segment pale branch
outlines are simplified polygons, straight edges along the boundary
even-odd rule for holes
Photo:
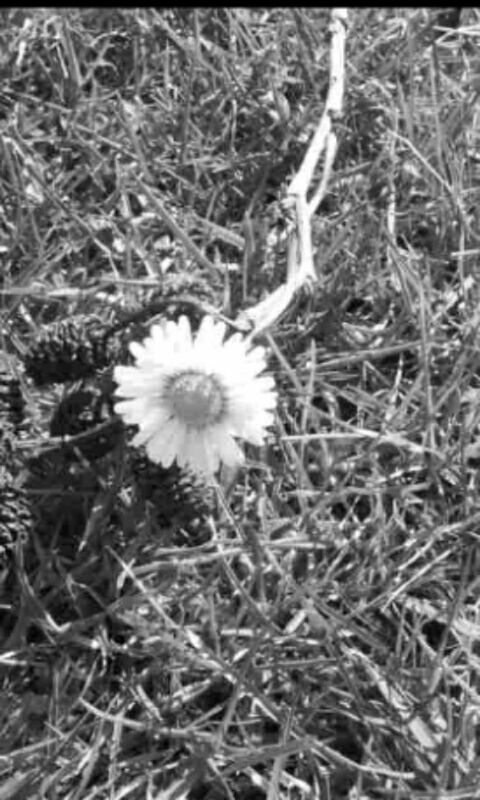
[[[328,134],[324,163],[324,169],[321,181],[311,200],[308,202],[308,212],[311,219],[324,197],[326,193],[337,150],[337,137],[333,130]]]
[[[326,192],[337,149],[337,141],[332,125],[342,112],[344,91],[346,25],[347,19],[347,8],[334,8],[331,13],[330,77],[328,91],[323,114],[300,168],[292,180],[286,192],[287,199],[293,208],[295,224],[290,234],[288,271],[286,282],[258,304],[240,314],[237,324],[244,326],[247,320],[253,328],[250,335],[252,338],[274,324],[289,306],[296,293],[304,286],[315,282],[317,278],[314,265],[311,229],[311,219]],[[325,150],[325,155],[322,177],[309,202],[308,195],[320,157]]]

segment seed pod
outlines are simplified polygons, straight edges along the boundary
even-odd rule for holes
[[[121,420],[112,415],[111,398],[105,396],[100,388],[93,387],[82,388],[69,393],[61,400],[50,422],[50,432],[51,436],[72,437],[92,431],[92,436],[83,436],[71,444],[90,460],[95,460],[104,456],[116,446],[122,433],[123,427]]]
[[[167,276],[159,290],[153,294],[152,301],[159,300],[171,302],[165,313],[168,317],[174,319],[183,314],[196,317],[200,314],[193,306],[184,300],[189,297],[200,302],[206,302],[215,305],[217,301],[216,293],[208,281],[202,276],[197,273],[181,273]]]
[[[15,476],[21,468],[22,461],[20,457],[16,446],[17,440],[13,427],[2,421],[0,429],[0,468]]]
[[[94,374],[112,363],[115,359],[119,344],[110,334],[112,330],[97,317],[90,315],[79,315],[75,317],[50,324],[42,332],[39,339],[33,342],[24,359],[26,373],[40,386],[51,383],[60,383],[82,379]]]
[[[213,507],[213,498],[211,489],[197,477],[188,471],[180,468],[176,465],[166,468],[152,462],[141,452],[130,451],[130,464],[135,486],[140,496],[145,500],[150,502],[154,509],[156,522],[161,526],[170,526],[174,524],[193,531],[211,512]]]
[[[7,359],[0,350],[0,424],[6,424],[12,427],[14,431],[19,427],[23,419],[25,403],[19,379],[11,373]]]
[[[32,525],[32,517],[27,499],[22,489],[16,487],[7,478],[0,487],[0,567],[4,569],[10,562],[17,542],[24,544],[28,539]]]

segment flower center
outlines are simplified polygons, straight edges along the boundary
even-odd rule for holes
[[[170,381],[165,394],[168,401],[176,416],[185,424],[200,428],[216,423],[220,418],[224,409],[224,395],[221,384],[215,376],[195,371],[189,371],[175,375]]]

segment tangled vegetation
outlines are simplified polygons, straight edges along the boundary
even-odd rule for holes
[[[186,312],[194,324],[212,308],[231,321],[283,283],[286,267],[284,191],[302,160],[323,111],[329,84],[330,12],[326,9],[254,8],[7,8],[0,12],[0,287],[2,334],[0,369],[0,800],[417,800],[477,797],[480,777],[479,599],[480,325],[480,152],[479,71],[480,13],[475,9],[351,9],[347,29],[344,114],[334,121],[339,146],[327,191],[311,222],[317,280],[263,336],[280,396],[275,429],[261,452],[251,447],[239,475],[214,489],[183,470],[158,468],[130,446],[131,433],[114,414],[112,367],[128,358],[128,341],[144,336],[153,320]]]

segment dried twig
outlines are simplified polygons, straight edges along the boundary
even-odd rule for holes
[[[287,308],[297,291],[303,286],[316,281],[311,234],[311,218],[325,194],[333,165],[337,147],[337,142],[333,124],[342,111],[344,88],[344,59],[347,13],[346,8],[333,8],[331,17],[330,82],[324,112],[301,166],[291,182],[287,192],[287,197],[294,210],[294,223],[290,237],[288,273],[286,282],[261,302],[241,314],[237,324],[253,325],[252,338],[275,322]],[[322,177],[310,200],[308,196],[320,156],[325,151],[324,165]]]

